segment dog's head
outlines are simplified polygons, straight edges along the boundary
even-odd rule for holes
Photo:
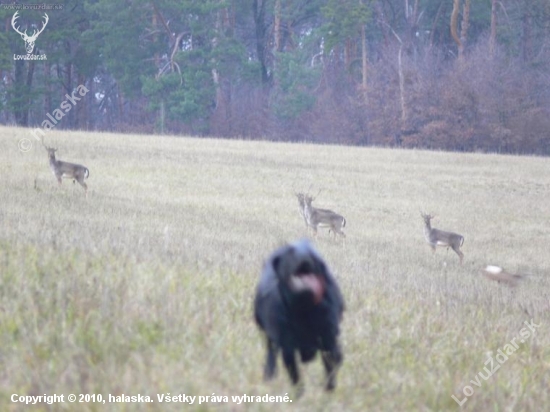
[[[327,268],[321,257],[308,241],[303,240],[288,245],[278,250],[274,255],[272,259],[272,266],[277,278],[282,293],[289,299],[294,301],[298,300],[304,304],[313,305],[319,304],[323,299],[326,291],[327,275]]]

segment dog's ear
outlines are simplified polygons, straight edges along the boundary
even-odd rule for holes
[[[310,250],[308,254],[309,254],[310,258],[310,261],[313,262],[314,267],[312,268],[314,272],[315,273],[322,276],[325,280],[329,280],[331,276],[330,272],[326,264],[319,254],[314,250]]]
[[[323,261],[319,259],[315,259],[315,267],[316,265],[315,272],[316,274],[321,275],[327,280],[328,279],[330,275],[327,273],[329,273],[328,269],[326,265]]]
[[[276,275],[279,280],[285,282],[293,269],[293,267],[295,264],[295,251],[293,245],[288,245],[278,251],[272,259],[271,262],[272,267]]]

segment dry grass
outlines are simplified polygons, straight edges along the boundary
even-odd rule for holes
[[[38,144],[26,154],[18,150],[17,140],[30,136],[25,129],[0,128],[0,411],[27,410],[31,407],[9,402],[12,394],[145,394],[155,398],[155,404],[64,404],[64,410],[202,410],[449,411],[461,409],[450,395],[463,399],[462,388],[469,384],[475,391],[462,410],[537,411],[550,403],[550,309],[549,282],[550,162],[543,158],[446,153],[200,139],[57,132],[48,142],[59,148],[58,159],[84,164],[90,171],[88,200],[81,187],[66,180],[60,189],[50,171],[45,151]],[[304,368],[306,395],[290,404],[159,404],[156,394],[219,395],[294,395],[284,369],[272,383],[260,382],[265,349],[252,317],[252,299],[263,258],[281,243],[307,235],[292,189],[306,190],[312,184],[323,191],[315,204],[345,215],[347,221],[345,250],[323,231],[315,242],[340,282],[347,305],[342,334],[345,358],[334,395],[321,392],[323,373],[320,360]],[[463,266],[453,252],[441,249],[433,256],[423,237],[420,209],[439,215],[433,226],[465,235]],[[492,353],[511,341],[530,318],[542,326],[479,388],[470,384]],[[514,290],[485,279],[480,271],[489,263],[531,276]],[[31,410],[60,410],[60,405],[41,405]]]

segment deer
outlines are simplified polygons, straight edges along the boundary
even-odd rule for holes
[[[62,183],[62,178],[66,178],[73,179],[73,184],[77,181],[84,188],[86,197],[88,188],[84,180],[89,177],[89,169],[83,165],[66,162],[56,159],[55,153],[58,149],[46,146],[42,141],[42,143],[48,153],[50,167],[60,186]]]
[[[330,210],[312,207],[312,203],[316,198],[320,192],[314,197],[308,194],[304,195],[304,217],[308,226],[312,228],[315,236],[317,232],[318,227],[329,227],[329,233],[333,232],[335,239],[338,234],[344,239],[346,236],[342,229],[346,226],[346,219],[342,216]]]
[[[462,264],[464,255],[460,249],[464,242],[464,237],[461,235],[456,233],[444,231],[431,227],[431,221],[435,216],[421,212],[420,212],[425,224],[424,229],[424,235],[427,242],[431,248],[434,254],[437,246],[447,247],[447,251],[451,247],[455,253],[459,256],[460,263]]]
[[[306,195],[300,192],[295,192],[294,194],[297,198],[299,205],[299,210],[300,214],[304,221],[307,230],[309,227],[308,222],[305,213],[305,197]]]
[[[520,281],[524,279],[524,275],[510,273],[501,267],[493,265],[487,265],[485,269],[483,269],[482,274],[488,279],[495,281],[500,284],[501,283],[508,286],[512,288],[517,286]]]

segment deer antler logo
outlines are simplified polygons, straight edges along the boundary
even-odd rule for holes
[[[22,38],[26,43],[25,47],[27,52],[27,54],[31,54],[34,50],[35,42],[37,38],[45,28],[49,20],[48,14],[44,13],[44,20],[42,28],[37,31],[36,28],[31,36],[27,35],[26,30],[22,33],[16,26],[16,21],[19,17],[18,15],[18,11],[16,11],[12,18],[11,24],[13,28],[17,33],[21,35]]]

